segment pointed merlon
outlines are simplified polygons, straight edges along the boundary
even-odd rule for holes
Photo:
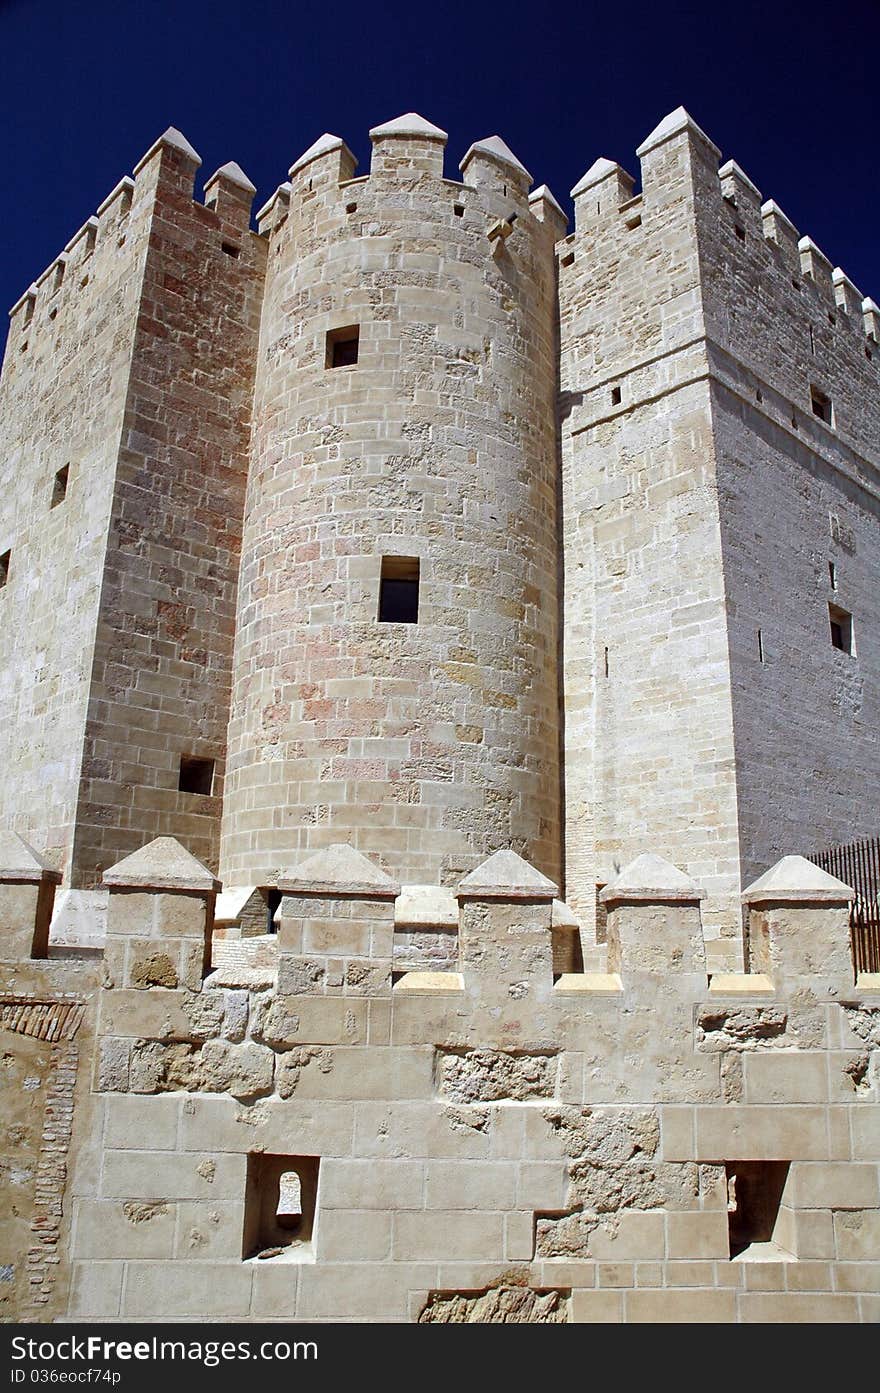
[[[555,900],[559,892],[555,883],[542,874],[516,853],[509,849],[503,849],[496,852],[460,881],[455,892],[458,898],[493,899]]]
[[[288,174],[291,179],[308,164],[317,159],[334,151],[340,151],[340,157],[344,154],[348,156],[356,167],[357,161],[341,137],[328,133],[324,133],[299,157],[289,169]]]
[[[618,171],[622,173],[621,167],[614,162],[601,156],[590,167],[570,191],[570,197],[575,198]]]
[[[638,148],[636,153],[640,158],[670,140],[686,132],[699,138],[709,146],[716,155],[720,156],[720,151],[693,119],[683,106],[679,106],[661,121]]]
[[[411,137],[446,142],[449,134],[414,112],[410,112],[371,129],[369,133],[372,142],[386,137]]]
[[[535,189],[529,194],[528,201],[530,205],[543,201],[558,212],[562,218],[568,221],[567,216],[550,189],[546,184],[542,184]]]
[[[173,837],[159,837],[115,864],[104,873],[103,884],[109,887],[173,892],[198,891],[206,893],[219,890],[222,885],[211,872]]]
[[[135,182],[130,176],[124,176],[98,207],[97,212],[98,218],[119,198],[131,200],[135,187]]]
[[[706,892],[700,889],[684,872],[662,857],[653,853],[643,853],[626,865],[614,880],[599,894],[600,901],[607,905],[622,901],[666,902],[671,901],[694,902],[705,898]]]
[[[57,884],[62,880],[61,873],[53,869],[48,863],[32,846],[16,833],[4,831],[0,833],[0,882],[35,883],[46,881]]]
[[[284,205],[289,205],[292,189],[292,185],[286,180],[277,189],[255,215],[256,220],[258,224],[274,210],[276,203],[280,203]]]
[[[760,203],[762,195],[756,186],[737,163],[731,159],[718,169],[719,179],[723,182],[729,181],[747,188]]]
[[[381,898],[395,898],[400,894],[401,886],[365,856],[346,843],[336,843],[315,851],[291,871],[279,879],[278,888],[286,894],[299,894],[358,896]]]
[[[796,240],[799,236],[798,231],[788,217],[774,200],[768,200],[761,205],[761,214],[765,223],[777,223],[789,232]]]
[[[562,900],[554,899],[552,903],[552,910],[551,923],[552,927],[564,928],[574,930],[579,928],[579,921],[567,904]]]
[[[771,868],[746,888],[741,897],[746,904],[775,903],[847,903],[855,898],[854,891],[842,881],[829,874],[813,862],[799,855],[790,855],[782,858]]]
[[[191,161],[198,167],[203,163],[198,153],[182,133],[174,127],[169,127],[154,143],[148,150],[135,167],[134,174],[136,175],[161,147],[170,147],[177,150]]]
[[[507,145],[497,134],[473,143],[458,166],[462,173],[473,157],[477,154],[487,155],[497,161],[508,166],[520,174],[531,183],[532,176]]]
[[[225,164],[216,171],[206,183],[204,187],[206,190],[217,181],[221,179],[228,183],[233,184],[252,195],[256,192],[256,187],[235,160]]]
[[[13,316],[27,301],[36,299],[38,288],[34,281],[28,288],[18,299],[8,312],[9,316]]]

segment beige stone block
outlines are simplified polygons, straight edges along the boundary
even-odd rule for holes
[[[847,1292],[880,1293],[880,1262],[838,1262],[833,1268],[837,1290]]]
[[[432,1048],[385,1048],[377,1047],[329,1048],[300,1070],[295,1092],[298,1099],[325,1098],[360,1100],[428,1099],[434,1095],[433,1067],[434,1053]]]
[[[819,1052],[758,1051],[743,1055],[744,1098],[746,1103],[813,1103],[826,1101],[828,1095],[825,1055]]]
[[[257,1320],[290,1319],[296,1316],[300,1269],[301,1265],[293,1262],[281,1263],[259,1262],[252,1265],[252,1279],[251,1318]]]
[[[832,1270],[839,1270],[839,1266],[835,1269],[828,1263],[817,1261],[798,1261],[785,1264],[785,1276],[787,1289],[791,1291],[827,1291],[832,1289]]]
[[[150,1202],[82,1199],[75,1202],[75,1222],[73,1249],[78,1259],[88,1260],[107,1259],[156,1259],[173,1257],[177,1209],[175,1204],[164,1201]]]
[[[393,1252],[395,1261],[414,1261],[470,1259],[490,1260],[504,1257],[504,1226],[502,1214],[467,1211],[398,1212],[394,1217]]]
[[[858,1103],[848,1110],[852,1144],[852,1157],[857,1160],[871,1160],[880,1161],[880,1106]]]
[[[830,1106],[827,1111],[829,1142],[829,1158],[834,1160],[849,1161],[852,1155],[852,1148],[850,1130],[850,1116],[853,1109],[848,1106]]]
[[[317,1261],[369,1262],[387,1262],[391,1252],[392,1213],[371,1209],[332,1209],[322,1207],[318,1219],[315,1241]]]
[[[661,1259],[665,1256],[664,1217],[663,1213],[622,1212],[613,1219],[602,1220],[590,1236],[589,1251],[593,1259],[620,1262],[636,1259]]]
[[[302,1265],[299,1278],[298,1319],[305,1320],[315,1317],[356,1319],[399,1320],[409,1316],[409,1292],[430,1290],[436,1288],[436,1267],[424,1262],[407,1264],[403,1262],[378,1270],[374,1265],[342,1264]]]
[[[534,1218],[530,1212],[515,1212],[504,1215],[504,1225],[505,1229],[504,1244],[505,1257],[514,1261],[530,1261],[534,1253]]]
[[[825,1159],[828,1154],[827,1120],[824,1108],[803,1106],[746,1106],[731,1105],[724,1107],[705,1106],[696,1111],[696,1159],[709,1161],[736,1160],[760,1160]]]
[[[384,1159],[380,1160],[340,1160],[331,1158],[323,1162],[320,1179],[320,1204],[322,1208],[353,1210],[357,1209],[390,1211],[425,1208],[425,1165],[422,1161]]]
[[[243,1251],[244,1199],[237,1201],[184,1201],[177,1204],[178,1220],[174,1255],[179,1259],[205,1261],[241,1260]]]
[[[516,1166],[512,1163],[473,1161],[429,1161],[425,1165],[426,1186],[424,1192],[424,1207],[428,1209],[473,1209],[494,1211],[511,1209],[515,1206],[516,1186]]]
[[[596,1279],[598,1287],[631,1287],[634,1283],[634,1268],[632,1262],[603,1262],[596,1265]]]
[[[665,1105],[659,1111],[661,1130],[661,1153],[664,1160],[671,1161],[689,1161],[695,1157],[694,1119],[694,1109],[690,1107],[681,1107]]]
[[[668,1213],[666,1217],[667,1252],[670,1259],[690,1258],[695,1259],[723,1258],[729,1255],[729,1238],[727,1214],[719,1211]]]
[[[789,1264],[779,1261],[765,1261],[742,1258],[736,1261],[743,1268],[746,1290],[772,1292],[786,1290],[786,1268]]]
[[[355,1103],[355,1153],[362,1156],[376,1156],[443,1159],[488,1159],[495,1118],[492,1109],[451,1105],[401,1102],[391,1105],[375,1102]]]
[[[663,1286],[663,1275],[664,1271],[663,1264],[659,1262],[641,1262],[636,1264],[635,1275],[635,1285],[640,1288],[657,1288]]]
[[[272,1045],[326,1044],[357,1045],[365,1042],[367,1037],[367,999],[348,996],[303,996],[285,998],[287,1028],[283,1038],[271,1038]]]
[[[106,1151],[104,1159],[101,1183],[101,1197],[152,1201],[163,1200],[205,1199],[232,1200],[243,1198],[245,1188],[246,1156],[226,1153],[178,1153],[142,1151]]]
[[[880,1210],[876,1209],[865,1210],[853,1209],[832,1214],[836,1254],[840,1260],[856,1260],[875,1259],[880,1257]]]
[[[729,1290],[634,1290],[626,1292],[626,1321],[633,1323],[733,1323],[736,1319],[736,1292]]]
[[[835,1255],[835,1243],[833,1227],[833,1215],[829,1210],[793,1210],[795,1239],[793,1251],[798,1259],[832,1259]]]
[[[159,1150],[174,1150],[177,1144],[177,1136],[182,1099],[175,1097],[118,1096],[109,1097],[106,1101],[104,1132],[104,1145],[109,1149],[132,1150],[142,1149]]]
[[[294,1097],[288,1100],[264,1099],[250,1105],[232,1099],[191,1096],[184,1100],[181,1115],[180,1151],[200,1153],[205,1151],[243,1153],[259,1149],[276,1154],[345,1156],[351,1152],[355,1110],[351,1104],[328,1101],[300,1102]]]
[[[530,1264],[529,1279],[532,1285],[548,1288],[594,1288],[596,1284],[596,1264],[590,1261],[552,1259],[554,1260],[534,1261]]]
[[[822,1324],[827,1323],[852,1323],[858,1321],[858,1306],[855,1296],[848,1294],[823,1294],[744,1292],[737,1297],[740,1322],[781,1324],[796,1323]]]
[[[71,1268],[71,1285],[68,1314],[72,1319],[105,1319],[118,1317],[120,1309],[124,1265],[122,1261],[90,1261],[74,1262]]]
[[[564,1164],[555,1162],[522,1162],[517,1168],[517,1183],[516,1206],[535,1210],[551,1210],[564,1208],[566,1203],[568,1184],[566,1169]]]
[[[623,1292],[609,1290],[573,1290],[571,1298],[571,1318],[573,1323],[621,1323],[623,1319]]]
[[[798,1163],[792,1166],[786,1189],[786,1199],[798,1208],[809,1209],[826,1208],[852,1210],[873,1208],[880,1204],[880,1192],[877,1165],[835,1162],[820,1164]]]
[[[667,1263],[665,1271],[666,1275],[665,1285],[673,1288],[682,1287],[711,1287],[713,1279],[715,1264],[709,1261],[699,1260],[675,1261]]]
[[[188,1263],[175,1262],[131,1262],[127,1264],[121,1312],[123,1317],[178,1320],[188,1317],[204,1320],[205,1312],[210,1311],[213,1320],[242,1318],[250,1312],[252,1274],[255,1265],[239,1263]]]

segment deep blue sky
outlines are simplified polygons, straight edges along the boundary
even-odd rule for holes
[[[0,0],[0,129],[4,134],[0,308],[8,308],[168,124],[177,125],[203,156],[202,177],[230,158],[238,161],[258,186],[258,207],[284,178],[291,162],[325,129],[343,136],[368,172],[369,127],[413,108],[450,132],[446,173],[457,177],[457,164],[471,141],[497,132],[568,209],[568,191],[598,154],[614,158],[638,175],[634,149],[665,113],[683,103],[721,148],[862,288],[880,301],[877,64],[880,53],[880,1],[845,0],[820,8],[774,0],[697,4],[692,0],[544,3],[518,8],[514,0],[360,0],[141,0]]]

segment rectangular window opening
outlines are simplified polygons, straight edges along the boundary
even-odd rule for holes
[[[830,586],[832,590],[837,590],[837,576],[836,565],[834,561],[829,560],[828,565]]]
[[[11,551],[7,550],[6,552],[0,555],[0,588],[4,587],[8,582],[11,556]]]
[[[50,507],[53,509],[63,502],[67,493],[69,477],[69,463],[55,473],[51,503]]]
[[[456,217],[463,217],[465,210],[464,205],[463,205],[457,203],[453,205],[453,212]]]
[[[391,556],[383,556],[381,564],[378,622],[414,624],[418,622],[420,574],[420,562],[418,558]]]
[[[772,1257],[773,1249],[778,1256],[786,1254],[774,1237],[782,1197],[788,1174],[790,1161],[738,1161],[726,1163],[728,1227],[731,1258],[738,1257],[754,1245],[768,1245],[767,1256]]]
[[[611,390],[611,405],[618,405],[621,403],[622,393],[620,386],[614,386]]]
[[[354,325],[328,331],[326,338],[325,368],[336,368],[353,366],[358,362],[359,342],[359,325]]]
[[[763,639],[762,628],[757,628],[757,639],[759,660],[762,665],[766,662]]]
[[[224,241],[221,245],[222,252],[234,259],[238,258],[240,254],[240,247],[230,242]]]
[[[242,1258],[308,1260],[312,1258],[318,1188],[319,1158],[314,1156],[295,1156],[248,1153],[247,1166]]]
[[[851,655],[855,653],[852,615],[834,604],[829,604],[829,618],[832,644],[836,649]]]
[[[740,241],[745,242],[746,236],[745,228],[739,224],[735,224],[735,234]]]
[[[634,230],[641,226],[642,220],[641,215],[637,214],[624,219],[627,230]]]
[[[566,267],[570,266],[574,263],[575,257],[574,252],[570,252],[561,257],[561,266]]]
[[[189,756],[180,756],[178,791],[204,796],[211,796],[214,778],[215,760],[208,758]]]
[[[814,415],[829,425],[833,425],[833,406],[830,397],[814,386],[810,386],[811,409]]]

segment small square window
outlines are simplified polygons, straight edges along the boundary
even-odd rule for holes
[[[313,1237],[315,1225],[320,1161],[318,1157],[275,1155],[264,1153],[248,1153],[247,1161],[242,1258],[307,1260],[313,1256]]]
[[[63,502],[67,493],[69,477],[69,464],[67,464],[55,474],[51,503],[51,508],[53,509]]]
[[[414,624],[418,622],[420,573],[420,563],[418,558],[387,556],[382,558],[381,569],[378,622]]]
[[[221,249],[223,253],[234,259],[238,258],[240,254],[240,247],[230,242],[225,241],[221,243]]]
[[[359,325],[354,325],[328,331],[326,339],[325,368],[332,368],[346,367],[355,365],[358,360],[359,344]]]
[[[465,212],[464,205],[458,204],[453,204],[453,210],[455,217],[463,217]]]
[[[855,654],[852,615],[836,605],[829,604],[829,617],[832,643],[835,648],[849,654]]]
[[[6,553],[0,554],[0,588],[4,587],[7,583],[9,578],[9,572],[11,556],[11,552],[7,549]]]
[[[612,406],[621,404],[622,392],[620,386],[614,386],[611,390],[611,402]]]
[[[833,406],[830,397],[814,386],[810,387],[811,406],[813,414],[827,424],[833,425]]]
[[[210,796],[212,792],[215,763],[213,759],[188,756],[180,756],[178,791],[204,796]]]

